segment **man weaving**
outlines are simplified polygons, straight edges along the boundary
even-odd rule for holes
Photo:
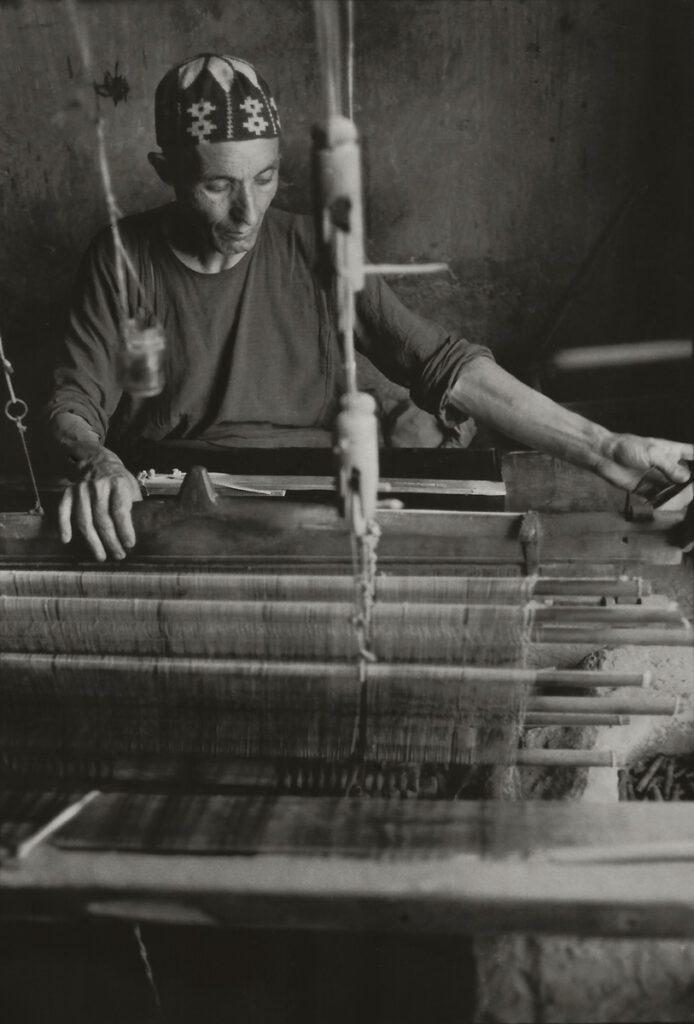
[[[329,445],[341,387],[341,360],[331,303],[315,276],[314,228],[310,219],[270,207],[278,186],[280,121],[266,83],[247,62],[208,54],[189,60],[168,72],[157,88],[155,103],[156,137],[161,150],[148,156],[158,176],[175,191],[174,203],[121,221],[120,232],[140,285],[128,279],[129,318],[146,309],[163,328],[167,339],[165,388],[156,398],[134,399],[122,391],[118,371],[121,330],[113,240],[108,231],[99,234],[87,253],[74,298],[48,411],[50,434],[75,466],[77,482],[64,493],[59,512],[62,539],[69,542],[74,527],[86,538],[96,559],[123,558],[135,541],[130,508],[140,495],[139,486],[112,448],[122,451],[136,439],[190,441],[210,445]],[[470,439],[473,421],[483,422],[529,446],[563,458],[626,490],[633,490],[650,469],[659,469],[671,482],[685,483],[694,451],[691,445],[612,433],[564,409],[525,386],[498,366],[488,349],[453,336],[405,309],[383,281],[370,276],[357,299],[356,346],[390,379],[409,388],[414,403],[437,418],[443,432]],[[691,487],[680,494],[681,505],[692,499]]]

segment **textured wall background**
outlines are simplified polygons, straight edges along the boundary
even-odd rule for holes
[[[356,118],[362,129],[368,187],[367,218],[372,255],[382,259],[442,259],[450,262],[454,276],[397,285],[412,307],[494,347],[502,360],[516,368],[528,360],[570,283],[615,213],[630,195],[638,198],[559,327],[557,341],[567,343],[687,334],[690,328],[691,204],[686,186],[691,172],[691,100],[692,4],[687,0],[370,0],[356,3]],[[36,405],[44,395],[47,361],[79,254],[105,215],[94,156],[91,80],[85,73],[63,0],[0,0],[0,224],[0,324],[17,369],[17,385]],[[321,114],[311,5],[304,0],[82,0],[78,11],[89,34],[98,82],[118,64],[131,89],[125,102],[102,101],[119,204],[128,213],[166,199],[145,158],[152,145],[152,94],[164,70],[181,58],[206,49],[230,50],[257,63],[274,88],[285,124],[285,167],[291,203],[306,200],[310,124]]]

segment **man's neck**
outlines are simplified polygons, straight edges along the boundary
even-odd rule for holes
[[[201,245],[196,246],[192,237],[185,229],[172,210],[172,215],[164,218],[164,237],[175,256],[187,267],[199,273],[208,274],[215,274],[230,269],[238,264],[248,253],[244,252],[229,254],[224,254]]]

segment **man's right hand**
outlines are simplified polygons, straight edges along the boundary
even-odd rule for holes
[[[117,456],[106,448],[101,448],[83,464],[81,479],[66,489],[60,501],[58,512],[60,536],[63,543],[69,543],[73,535],[73,528],[84,537],[95,558],[101,562],[110,557],[121,561],[136,542],[131,512],[133,503],[142,497],[139,484]]]

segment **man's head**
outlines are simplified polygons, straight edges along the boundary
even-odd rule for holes
[[[162,152],[150,154],[150,161],[161,178],[175,190],[179,208],[200,242],[212,251],[229,256],[249,251],[255,243],[265,213],[276,191],[278,181],[280,124],[276,106],[266,84],[251,65],[236,58],[206,54],[185,62],[169,71],[157,87],[155,98],[156,137]]]

